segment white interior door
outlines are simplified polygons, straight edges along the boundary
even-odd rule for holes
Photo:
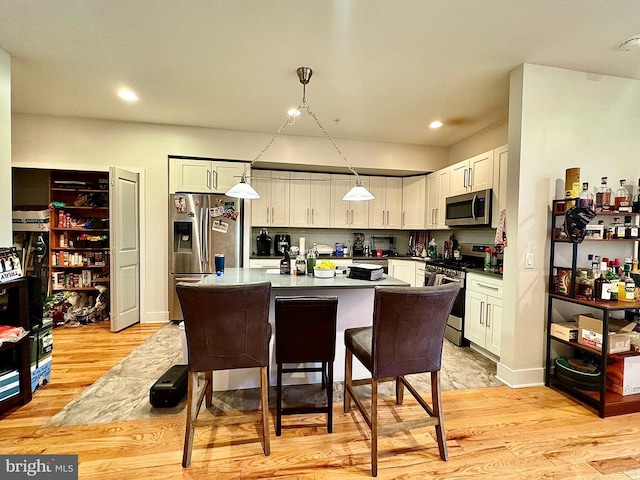
[[[116,167],[110,167],[109,171],[110,181],[110,219],[111,241],[111,281],[110,302],[111,332],[117,332],[140,321],[140,251],[139,198],[139,175]]]

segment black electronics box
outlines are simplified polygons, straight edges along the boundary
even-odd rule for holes
[[[351,278],[361,280],[378,280],[382,278],[383,274],[383,267],[378,265],[370,264],[354,264],[347,266],[348,272],[348,277]]]
[[[153,407],[160,408],[166,408],[175,407],[185,396],[187,392],[188,380],[188,365],[174,365],[167,370],[154,384],[150,390],[150,403]]]

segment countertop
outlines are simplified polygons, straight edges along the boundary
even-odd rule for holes
[[[467,273],[470,273],[482,275],[490,277],[497,279],[502,280],[503,276],[502,274],[496,273],[492,271],[485,271],[484,269],[478,268],[471,268],[467,270]]]
[[[386,256],[380,257],[371,256],[367,257],[361,256],[348,256],[322,255],[317,258],[321,259],[334,260],[351,260],[356,261],[379,260],[412,260],[421,261],[425,262],[426,258],[418,257],[413,257],[409,255]],[[268,256],[260,256],[252,254],[249,258],[252,260],[260,260],[279,259],[284,258],[281,256],[270,255]]]
[[[374,281],[358,280],[349,278],[342,274],[329,278],[319,278],[309,275],[291,275],[269,274],[263,268],[227,268],[221,276],[213,274],[201,276],[200,284],[227,284],[250,283],[265,281],[270,281],[273,289],[287,288],[306,289],[328,288],[353,289],[360,289],[373,288],[377,286],[410,286],[405,282],[384,274],[382,279]]]

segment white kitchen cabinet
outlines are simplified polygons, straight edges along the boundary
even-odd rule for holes
[[[453,196],[482,190],[492,188],[493,184],[494,154],[494,150],[489,151],[471,158],[455,164],[450,167],[450,188],[449,195]]]
[[[501,211],[506,208],[507,182],[508,154],[508,144],[494,149],[494,156],[493,182],[492,201],[492,219],[491,224],[492,228],[497,228]]]
[[[330,227],[335,228],[368,228],[368,209],[369,201],[345,201],[341,199],[355,184],[356,179],[354,175],[349,175],[331,174],[330,201]],[[369,178],[360,175],[361,185],[368,189],[369,187]]]
[[[182,192],[197,193],[224,193],[229,190],[232,186],[238,183],[246,165],[244,162],[231,162],[196,159],[182,159],[172,158],[169,165],[170,171],[169,177],[170,189],[170,193]]]
[[[251,174],[250,182],[252,186],[260,195],[259,199],[250,200],[251,204],[252,217],[251,221],[252,225],[256,227],[268,226],[289,227],[289,206],[290,202],[289,191],[289,186],[290,172],[282,171],[254,170]]]
[[[279,268],[280,264],[280,258],[270,258],[266,257],[263,259],[249,259],[249,268],[259,268],[268,269]]]
[[[402,189],[403,193],[402,198],[402,229],[415,230],[420,230],[425,229],[426,224],[425,217],[427,197],[427,188],[426,175],[406,177],[402,179]]]
[[[473,344],[485,351],[499,358],[500,352],[502,313],[502,280],[479,274],[468,273],[466,280],[465,319],[464,336]]]
[[[329,227],[330,207],[331,207],[330,194],[330,174],[311,173],[303,172],[291,172],[290,189],[290,226],[303,228],[310,227]]]
[[[388,259],[388,275],[406,282],[414,288],[416,279],[416,262],[412,260],[402,260]]]
[[[394,229],[401,229],[402,200],[402,178],[398,177],[369,177],[369,191],[374,195],[375,199],[369,202],[369,215],[368,224],[369,228]]]
[[[415,281],[413,286],[420,287],[424,285],[425,277],[425,261],[415,260]]]
[[[427,208],[426,229],[449,229],[445,224],[445,218],[446,198],[449,194],[449,179],[450,173],[448,168],[446,168],[427,175]]]

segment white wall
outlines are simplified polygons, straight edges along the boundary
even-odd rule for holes
[[[12,233],[11,194],[11,59],[8,53],[0,49],[0,189],[3,201],[0,201],[0,246],[9,246],[13,245]]]
[[[456,163],[467,159],[476,155],[484,153],[506,144],[508,140],[508,122],[504,121],[487,128],[463,140],[449,148],[448,157],[448,164],[452,165]]]
[[[511,385],[520,386],[543,382],[550,226],[549,208],[564,180],[566,168],[581,167],[581,181],[588,181],[591,187],[599,183],[601,176],[607,176],[614,189],[624,177],[634,186],[640,176],[640,137],[637,132],[640,121],[640,81],[526,64],[511,74],[509,125],[509,157],[507,207],[507,229],[509,245],[505,251],[504,301],[501,357],[497,375]],[[525,252],[534,253],[534,266],[532,270],[523,269]],[[586,256],[589,245],[579,251]]]
[[[146,273],[144,281],[146,305],[142,305],[142,322],[161,321],[168,319],[167,282],[168,155],[177,155],[242,160],[252,160],[273,135],[267,134],[197,128],[20,114],[13,114],[13,166],[25,167],[94,170],[107,170],[110,165],[136,170],[144,169],[146,173],[144,227],[146,257],[144,261]],[[436,170],[446,165],[446,148],[373,142],[345,141],[336,139],[337,143],[355,168],[387,170],[391,164],[394,169],[410,172],[422,172]],[[268,168],[274,164],[287,165],[294,169],[298,166],[318,166],[318,171],[327,168],[344,168],[344,162],[326,139],[295,136],[281,136],[263,158],[259,166]]]

